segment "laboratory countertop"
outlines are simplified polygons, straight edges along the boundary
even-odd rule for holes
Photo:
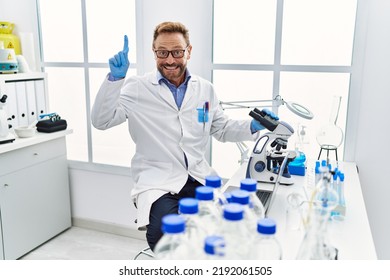
[[[339,162],[338,167],[345,175],[344,189],[346,204],[346,215],[344,221],[339,221],[329,220],[328,227],[328,237],[329,243],[338,249],[338,259],[343,260],[375,260],[377,257],[365,205],[358,174],[356,164],[351,162]],[[293,175],[294,180],[294,184],[290,185],[280,185],[276,193],[272,207],[268,210],[268,217],[275,219],[277,223],[277,237],[280,242],[283,249],[283,259],[291,260],[295,259],[304,236],[305,232],[302,225],[299,229],[292,229],[287,226],[286,212],[288,204],[286,198],[291,193],[298,193],[302,195],[307,199],[310,195],[311,191],[307,183],[307,176],[301,176]],[[240,181],[245,178],[247,163],[243,163],[233,176],[226,183],[221,190],[226,191],[230,191],[240,185]],[[308,163],[314,166],[314,161]],[[260,184],[269,184],[267,183],[257,183]]]
[[[33,145],[47,141],[53,140],[70,134],[73,133],[73,129],[65,129],[67,130],[62,130],[57,132],[49,133],[45,133],[37,132],[34,136],[26,138],[20,138],[16,136],[15,135],[15,139],[16,140],[11,143],[1,144],[0,147],[0,154],[8,152]]]

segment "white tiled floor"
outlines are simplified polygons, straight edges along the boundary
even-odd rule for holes
[[[50,240],[21,258],[21,260],[133,260],[134,256],[141,250],[147,247],[147,242],[143,240],[102,232],[92,230],[78,227],[73,227]],[[138,259],[146,260],[151,258],[145,255],[141,255]]]

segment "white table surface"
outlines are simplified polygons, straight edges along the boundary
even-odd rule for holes
[[[62,137],[67,135],[73,133],[73,129],[65,129],[67,130],[62,130],[57,132],[47,133],[36,132],[34,136],[26,138],[20,138],[16,136],[15,135],[15,139],[16,140],[11,143],[0,144],[0,154],[22,148],[26,147],[46,141],[48,141]]]
[[[359,178],[355,164],[348,162],[340,162],[338,167],[345,175],[345,180],[344,185],[346,205],[347,205],[346,216],[344,221],[337,222],[330,220],[328,226],[328,235],[330,243],[339,250],[339,259],[344,260],[370,260],[377,259],[376,252],[370,228],[360,184]],[[286,229],[286,216],[287,204],[286,197],[291,193],[296,192],[306,196],[310,196],[310,189],[306,187],[307,176],[294,176],[294,184],[289,186],[284,185],[280,185],[275,197],[272,207],[268,213],[268,217],[275,219],[277,222],[277,237],[283,249],[283,259],[295,259],[301,242],[304,235],[304,230],[302,226],[299,230]],[[243,163],[229,181],[222,187],[223,191],[229,191],[239,186],[241,180],[245,178],[247,163]],[[258,183],[262,185],[268,183]]]

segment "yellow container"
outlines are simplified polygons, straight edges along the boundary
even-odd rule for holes
[[[13,23],[5,22],[0,22],[0,41],[3,41],[3,44],[4,48],[14,49],[16,55],[20,55],[21,53],[20,41],[18,37],[16,35],[12,34],[13,28],[14,30],[14,25]]]

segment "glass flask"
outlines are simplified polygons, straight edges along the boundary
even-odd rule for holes
[[[305,221],[306,231],[305,235],[298,252],[297,259],[308,260],[333,260],[337,259],[338,250],[329,244],[327,238],[327,226],[332,210],[334,210],[338,203],[338,194],[331,186],[331,176],[332,176],[327,167],[323,167],[321,170],[321,178],[315,190],[309,203],[309,210],[308,215]]]

